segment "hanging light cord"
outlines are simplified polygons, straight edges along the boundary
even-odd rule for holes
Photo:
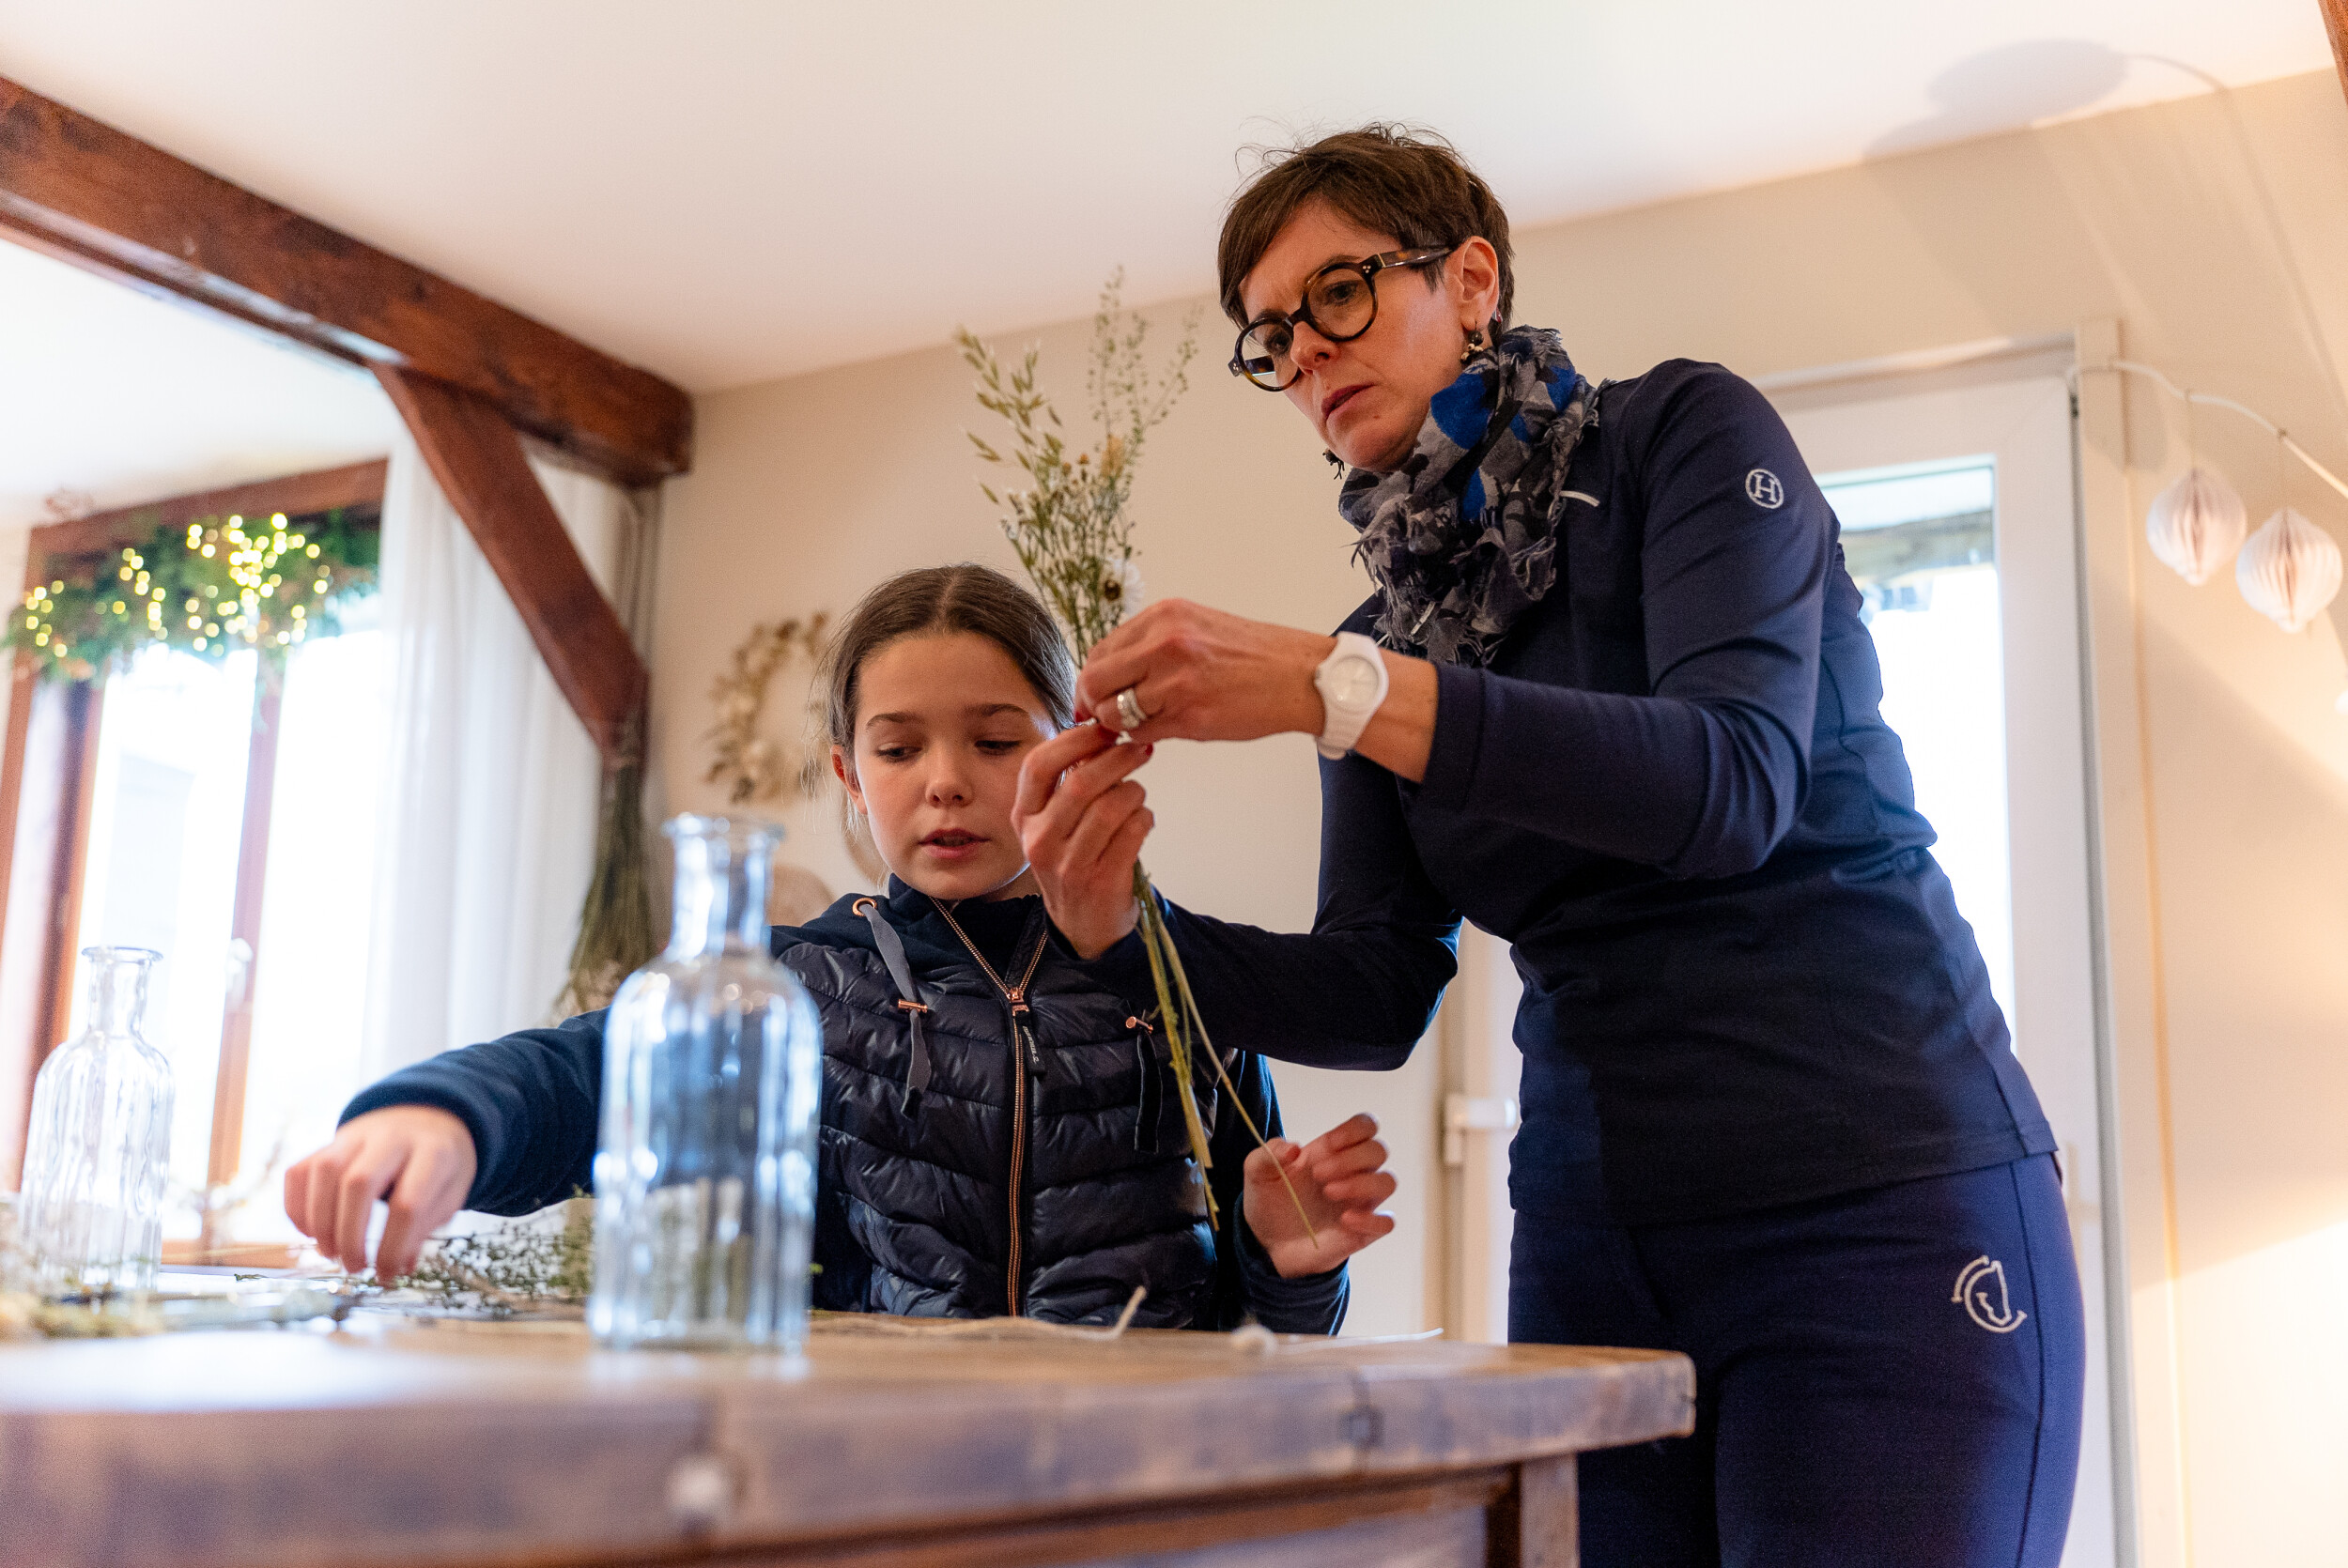
[[[2254,409],[2233,400],[2181,387],[2154,366],[2123,359],[2114,359],[2100,366],[2082,366],[2081,369],[2110,369],[2146,377],[2188,405],[2200,404],[2229,409],[2245,417],[2275,435],[2283,448],[2298,458],[2307,468],[2341,495],[2348,498],[2348,484],[2329,470],[2278,426]]]

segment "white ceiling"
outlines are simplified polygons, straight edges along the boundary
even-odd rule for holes
[[[45,500],[60,489],[77,491],[101,510],[382,455],[397,423],[388,401],[365,374],[286,346],[274,337],[154,300],[15,245],[0,243],[0,529],[52,520]]]
[[[1109,269],[1125,264],[1136,302],[1209,290],[1216,218],[1238,177],[1234,148],[1378,116],[1429,123],[1449,133],[1494,183],[1521,226],[1772,178],[1969,136],[2327,67],[2316,0],[1982,0],[1931,7],[1870,0],[1195,0],[1184,6],[709,1],[656,6],[638,0],[0,0],[0,72],[702,392],[938,343],[958,322],[998,332],[1083,314]],[[381,407],[364,382],[0,248],[0,521],[59,484],[132,499],[254,465],[268,443],[313,453],[380,438]]]

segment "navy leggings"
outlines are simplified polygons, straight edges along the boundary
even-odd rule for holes
[[[1691,1356],[1698,1377],[1697,1427],[1692,1437],[1584,1455],[1580,1469],[1583,1562],[1590,1568],[2002,1568],[2057,1564],[2063,1545],[2078,1460],[2084,1352],[2083,1312],[2064,1207],[2050,1156],[1714,1220],[1630,1227],[1578,1225],[1520,1212],[1511,1253],[1510,1337],[1518,1341],[1670,1348]]]

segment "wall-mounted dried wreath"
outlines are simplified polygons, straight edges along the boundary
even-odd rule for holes
[[[821,649],[828,617],[821,614],[758,624],[732,653],[728,669],[713,684],[711,696],[719,718],[706,737],[715,742],[715,755],[704,782],[727,784],[727,801],[736,805],[773,798],[788,784],[804,788],[805,770],[798,757],[802,742],[777,742],[759,732],[769,684],[780,671],[802,655],[812,665]]]

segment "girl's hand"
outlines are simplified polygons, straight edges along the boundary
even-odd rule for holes
[[[477,1172],[477,1155],[469,1129],[459,1117],[435,1107],[398,1104],[364,1114],[343,1125],[332,1144],[287,1169],[285,1180],[286,1211],[296,1227],[314,1239],[318,1251],[354,1273],[367,1268],[366,1234],[375,1201],[389,1196],[389,1218],[376,1255],[377,1279],[386,1283],[413,1269],[424,1241],[461,1207]]]
[[[1395,1228],[1395,1220],[1375,1210],[1398,1190],[1396,1178],[1383,1169],[1387,1151],[1376,1138],[1377,1123],[1362,1113],[1301,1147],[1280,1137],[1248,1154],[1244,1167],[1244,1209],[1245,1221],[1283,1278],[1294,1278],[1326,1271]],[[1318,1235],[1317,1242],[1308,1232],[1279,1176],[1284,1167]]]
[[[1078,716],[1100,715],[1105,727],[1120,725],[1115,705],[1118,693],[1131,687],[1149,720],[1132,733],[1141,743],[1168,738],[1224,741],[1245,740],[1292,730],[1318,735],[1324,727],[1323,708],[1312,676],[1335,645],[1335,638],[1244,618],[1176,598],[1145,607],[1095,645],[1078,679],[1076,698]]]
[[[1023,761],[1012,819],[1051,918],[1081,958],[1090,961],[1124,938],[1139,921],[1134,884],[1139,851],[1154,822],[1142,788],[1128,776],[1149,760],[1151,749],[1148,745],[1118,746],[1116,733],[1097,726],[1078,726],[1033,748]]]

